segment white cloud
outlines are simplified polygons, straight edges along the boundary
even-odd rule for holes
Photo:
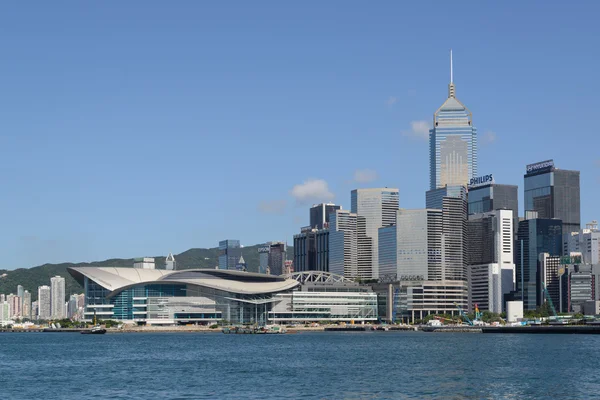
[[[301,184],[298,184],[293,187],[290,193],[295,199],[298,204],[304,204],[312,202],[329,201],[334,198],[334,194],[329,190],[327,182],[321,179],[309,179]]]
[[[273,214],[280,215],[284,214],[287,204],[287,200],[273,200],[269,201],[261,201],[258,206],[259,211],[265,214]]]
[[[484,145],[488,145],[494,143],[496,140],[496,133],[492,131],[485,131],[481,138],[481,143]]]
[[[390,107],[394,105],[397,101],[398,100],[397,97],[393,96],[390,96],[386,102],[386,105]]]
[[[411,137],[424,140],[428,139],[430,126],[429,122],[424,120],[419,120],[417,121],[411,121],[410,126],[411,124],[411,129],[407,131],[405,130],[400,133],[404,136]]]
[[[363,169],[361,170],[356,170],[354,173],[354,181],[358,183],[368,183],[373,181],[377,179],[378,175],[376,171],[368,169]]]

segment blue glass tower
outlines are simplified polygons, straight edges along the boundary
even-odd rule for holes
[[[430,154],[430,190],[450,186],[467,186],[471,178],[477,176],[477,140],[476,129],[472,124],[472,114],[455,96],[455,86],[453,82],[452,59],[451,51],[451,75],[448,98],[434,114],[434,124],[429,136]]]

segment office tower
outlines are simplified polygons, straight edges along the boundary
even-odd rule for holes
[[[170,254],[166,257],[165,264],[165,269],[168,270],[172,271],[177,269],[176,266],[176,261],[172,253],[168,253]]]
[[[553,159],[528,165],[524,177],[524,211],[537,211],[539,218],[545,219],[558,219],[562,221],[562,235],[566,240],[571,232],[579,232],[580,228],[580,171],[561,170],[555,167]]]
[[[225,270],[229,269],[233,270],[238,262],[241,255],[241,248],[239,240],[223,240],[219,242],[219,269]]]
[[[442,236],[442,280],[460,280],[464,281],[468,280],[467,273],[466,240],[467,202],[459,198],[447,197],[443,199],[442,221],[443,225]]]
[[[347,277],[360,277],[358,267],[357,228],[357,221],[361,218],[364,225],[364,217],[358,217],[356,214],[346,210],[336,210],[331,216],[329,232],[329,272]]]
[[[269,270],[271,275],[282,275],[285,270],[285,262],[287,258],[287,247],[285,243],[281,242],[274,242],[270,245],[269,260]]]
[[[65,298],[65,279],[59,276],[51,277],[51,317],[54,319],[60,319],[65,318],[64,308]]]
[[[439,188],[430,190],[426,192],[426,209],[437,209],[442,210],[443,206],[443,199],[446,197],[453,197],[462,199],[467,201],[467,188],[463,186],[446,186]]]
[[[565,255],[569,255],[572,253],[581,253],[583,264],[600,264],[600,230],[598,230],[598,225],[597,221],[593,221],[590,223],[586,224],[586,228],[581,230],[578,232],[570,232],[565,240],[566,248]]]
[[[582,312],[584,303],[594,300],[598,300],[598,294],[596,290],[599,271],[595,266],[576,264],[561,265],[559,272],[559,304],[555,305],[556,309],[566,313],[571,312],[577,313]]]
[[[513,219],[512,210],[496,210],[488,212],[470,215],[467,224],[467,238],[466,242],[469,284],[469,295],[470,309],[474,309],[474,304],[478,304],[480,310],[501,313],[504,308],[504,296],[514,290],[515,270],[514,260]]]
[[[282,242],[268,242],[258,248],[259,256],[259,267],[257,272],[266,273],[273,275],[282,275],[285,269],[285,261],[287,258],[287,245]]]
[[[151,257],[144,257],[140,258],[135,258],[134,261],[134,268],[139,269],[155,269],[155,259]]]
[[[43,320],[47,320],[51,318],[51,287],[43,285],[38,288],[38,318]]]
[[[537,289],[537,305],[541,306],[548,300],[543,286],[545,286],[553,306],[557,307],[560,301],[559,274],[559,270],[561,267],[561,256],[552,256],[548,253],[541,253],[538,257]]]
[[[473,183],[468,186],[468,215],[486,213],[495,210],[503,209],[506,210],[512,210],[513,214],[513,226],[515,237],[518,229],[518,186],[501,184],[494,183],[492,175],[489,175],[490,181],[483,184],[477,184]]]
[[[527,219],[519,222],[517,246],[516,269],[516,295],[518,299],[523,301],[524,310],[534,310],[537,306],[537,293],[538,287],[537,283],[538,261],[540,253],[547,253],[551,256],[560,256],[562,252],[562,222],[557,219],[549,219],[535,218],[533,219]]]
[[[419,209],[413,210],[399,209],[397,213],[397,225],[379,228],[379,253],[380,277],[388,277],[393,280],[410,281],[441,279],[441,258],[442,210]]]
[[[377,188],[373,189],[356,189],[351,192],[351,212],[362,218],[357,220],[357,252],[358,274],[361,277],[367,279],[379,279],[378,243],[378,229],[382,227],[394,225],[396,224],[397,211],[399,207],[399,193],[398,189],[385,188]]]
[[[31,294],[28,290],[24,290],[22,304],[22,316],[29,319],[32,318],[31,307]]]
[[[341,206],[330,203],[322,203],[317,205],[313,205],[310,209],[310,228],[315,229],[322,229],[327,228],[328,224],[329,224],[330,214],[337,210],[341,209]]]
[[[294,243],[293,247],[294,253],[294,267],[296,272],[315,271],[320,271],[329,272],[329,229],[312,229],[306,226],[300,234],[294,235]]]
[[[430,157],[430,189],[435,189],[447,186],[467,186],[471,178],[477,176],[477,132],[472,123],[472,114],[456,97],[455,86],[453,82],[452,58],[451,54],[451,69],[448,97],[439,109],[435,112],[433,120],[433,127],[430,131],[429,137]]]
[[[270,247],[273,242],[268,242],[258,247],[259,259],[259,266],[255,269],[251,267],[250,272],[267,273],[269,266],[269,261]]]

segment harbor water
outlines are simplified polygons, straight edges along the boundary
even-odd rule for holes
[[[600,364],[597,359],[600,348],[600,335],[522,335],[514,334],[492,335],[468,333],[376,332],[318,332],[280,335],[235,335],[188,333],[139,333],[92,335],[65,333],[0,333],[0,386],[3,399],[71,399],[94,398],[130,399],[156,398],[175,399],[431,399],[437,398],[456,399],[584,399],[596,397],[600,391]]]

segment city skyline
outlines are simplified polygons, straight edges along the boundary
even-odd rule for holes
[[[581,171],[581,226],[599,217],[593,201],[600,193],[600,160],[597,154],[597,139],[587,126],[600,85],[593,70],[599,56],[590,51],[600,30],[590,19],[594,12],[575,12],[579,6],[551,4],[541,8],[525,3],[517,15],[501,5],[477,5],[462,13],[443,4],[437,14],[428,14],[424,5],[387,5],[385,12],[368,14],[362,7],[324,5],[322,20],[301,9],[280,5],[261,15],[246,6],[232,12],[219,6],[139,9],[122,4],[122,15],[141,17],[115,21],[113,15],[98,5],[91,21],[88,8],[78,5],[61,11],[51,23],[63,25],[64,31],[54,31],[44,17],[47,5],[33,12],[20,5],[7,6],[5,30],[16,40],[0,45],[8,61],[0,69],[7,80],[1,101],[5,129],[0,136],[6,156],[0,162],[1,169],[10,172],[2,179],[11,192],[0,200],[0,207],[7,211],[0,246],[7,256],[0,270],[52,263],[89,261],[178,252],[197,247],[212,248],[221,238],[236,237],[244,244],[257,244],[276,239],[291,242],[299,227],[309,225],[306,208],[313,203],[332,202],[349,210],[348,193],[355,188],[399,187],[402,209],[424,208],[423,194],[429,186],[427,131],[431,128],[432,115],[446,94],[448,82],[448,52],[452,47],[457,95],[469,108],[478,131],[478,175],[494,174],[496,183],[519,186],[519,215],[523,215],[523,177],[525,165],[552,158],[560,168]],[[141,187],[190,187],[189,182],[203,182],[185,194],[162,189],[147,197]],[[454,36],[439,38],[448,17],[455,21]],[[189,53],[201,37],[216,37],[215,42],[202,42],[202,53]],[[138,162],[135,155],[162,154],[160,161]],[[204,15],[228,15],[228,23],[214,24]],[[159,37],[149,21],[161,21],[167,30]],[[426,32],[418,22],[420,16],[433,19]],[[165,148],[174,149],[173,162],[164,160]],[[419,31],[417,41],[405,42],[402,38]],[[103,34],[108,24],[114,25],[114,37]],[[250,179],[270,172],[273,179]],[[245,197],[231,196],[234,187]],[[291,10],[297,19],[284,19]],[[208,187],[214,195],[202,195]],[[497,31],[512,26],[501,36]],[[261,157],[268,144],[268,157]],[[573,149],[567,158],[563,149]]]

